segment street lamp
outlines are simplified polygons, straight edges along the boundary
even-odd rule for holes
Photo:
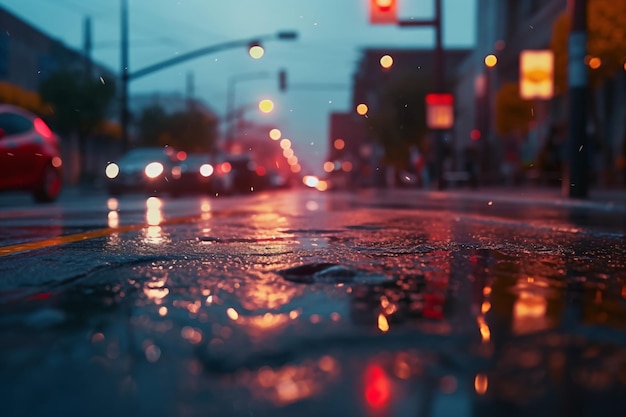
[[[243,39],[230,41],[201,48],[148,66],[131,73],[129,69],[128,32],[128,0],[121,0],[121,115],[122,145],[125,151],[129,149],[128,126],[129,117],[128,102],[128,85],[130,81],[187,61],[219,51],[240,47],[247,47],[249,51],[252,44],[261,48],[260,43],[267,40],[294,40],[298,38],[298,33],[294,31],[281,31],[271,34],[262,35],[251,39]],[[255,54],[261,53],[257,48]]]

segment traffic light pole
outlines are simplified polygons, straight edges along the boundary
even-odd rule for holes
[[[584,60],[586,53],[587,27],[587,0],[573,0],[572,27],[568,46],[569,52],[568,83],[570,91],[569,118],[569,141],[568,145],[569,157],[569,198],[588,198],[588,168],[590,151],[587,136],[587,99],[588,91],[587,70]]]
[[[268,34],[249,39],[230,41],[198,49],[163,61],[143,68],[131,73],[129,72],[128,29],[128,0],[121,0],[121,93],[120,116],[122,147],[124,152],[130,148],[130,139],[128,133],[129,118],[128,99],[128,85],[130,81],[153,73],[180,63],[184,62],[219,51],[232,48],[250,45],[252,43],[259,43],[264,40],[294,40],[298,38],[298,33],[294,31],[280,31],[274,34]]]
[[[434,66],[434,73],[435,93],[445,93],[445,76],[444,53],[442,41],[442,0],[434,0],[435,3],[434,18],[430,20],[416,20],[414,19],[397,22],[401,27],[433,27],[435,31]],[[445,189],[444,171],[443,167],[445,148],[445,136],[443,130],[438,129],[433,132],[434,136],[435,158],[435,176],[437,184],[437,188],[441,190]]]

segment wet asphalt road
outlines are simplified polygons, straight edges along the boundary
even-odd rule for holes
[[[406,190],[323,193],[301,190],[216,198],[192,197],[178,199],[132,196],[110,199],[96,190],[70,194],[51,206],[34,206],[27,197],[0,198],[0,408],[6,416],[336,416],[622,416],[626,407],[626,209],[619,205],[567,203],[501,195],[430,193]]]

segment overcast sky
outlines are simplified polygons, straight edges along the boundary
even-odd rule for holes
[[[268,115],[250,111],[245,117],[277,125],[293,142],[297,156],[318,173],[325,156],[330,112],[349,110],[352,78],[362,49],[369,47],[398,48],[427,48],[433,45],[433,30],[429,28],[402,28],[384,25],[370,25],[368,19],[368,0],[128,0],[130,27],[130,72],[199,48],[234,40],[251,38],[284,30],[295,30],[300,34],[297,41],[269,41],[264,44],[267,54],[260,60],[251,60],[244,48],[222,51],[178,65],[133,81],[130,85],[131,94],[151,92],[186,92],[187,74],[192,72],[195,82],[195,95],[220,115],[225,114],[228,79],[247,73],[267,72],[269,78],[236,83],[236,106],[255,102],[262,98],[272,98],[276,104],[275,112]],[[119,73],[120,61],[120,0],[1,0],[3,6],[39,29],[75,49],[83,49],[83,19],[89,15],[92,19],[93,59]],[[444,47],[472,47],[475,40],[475,0],[442,0],[444,11]],[[401,0],[399,14],[402,19],[432,17],[434,0]],[[277,74],[282,67],[288,71],[288,85],[317,84],[319,89],[291,89],[284,93],[278,91]],[[321,88],[332,83],[336,88]]]

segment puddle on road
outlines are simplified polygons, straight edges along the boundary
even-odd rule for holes
[[[461,404],[462,411],[474,410],[497,415],[512,409],[526,415],[553,416],[572,406],[561,398],[575,398],[591,412],[585,415],[608,414],[625,406],[626,372],[626,254],[620,240],[577,241],[575,236],[554,234],[539,243],[524,229],[503,244],[494,244],[492,225],[468,237],[459,233],[464,223],[428,228],[391,223],[394,233],[374,227],[309,230],[289,227],[275,240],[268,229],[253,238],[227,239],[210,230],[202,238],[184,240],[185,257],[153,259],[124,268],[93,271],[62,292],[20,300],[0,308],[0,365],[17,375],[38,362],[38,374],[53,397],[67,399],[59,380],[84,378],[75,363],[89,363],[90,380],[101,384],[111,378],[135,404],[149,405],[154,392],[176,392],[165,404],[170,415],[182,415],[192,407],[195,415],[245,415],[250,409],[264,415],[334,415],[391,415],[400,408],[408,415],[425,415],[425,403],[443,411],[447,404]],[[98,400],[97,392],[79,389],[71,395],[85,404]],[[32,386],[18,379],[9,393],[27,393]],[[311,247],[302,236],[323,239],[326,246]],[[52,343],[61,334],[65,343]],[[46,322],[38,329],[32,320]],[[454,227],[463,238],[453,237]],[[105,285],[117,278],[119,285]]]

